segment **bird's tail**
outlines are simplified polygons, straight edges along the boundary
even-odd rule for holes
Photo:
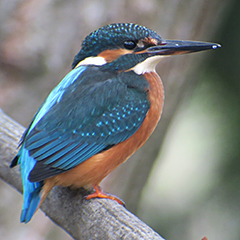
[[[17,164],[21,164],[21,172],[23,187],[23,203],[21,215],[20,217],[20,221],[23,222],[27,223],[29,222],[36,211],[38,209],[41,198],[41,191],[43,186],[43,182],[29,182],[28,177],[36,162],[36,160],[30,156],[28,150],[25,149],[23,144],[18,154],[18,160]],[[16,157],[13,161],[15,160],[16,163]]]
[[[25,188],[23,195],[23,204],[20,220],[22,222],[28,223],[31,219],[36,211],[38,209],[41,198],[40,192],[42,187],[40,186],[38,182],[36,183],[31,183],[26,185]],[[32,192],[25,189],[32,189],[33,187],[34,189]],[[33,185],[35,186],[32,186]]]

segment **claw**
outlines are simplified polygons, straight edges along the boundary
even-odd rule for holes
[[[93,186],[95,190],[95,192],[84,197],[87,200],[94,198],[104,198],[114,200],[116,201],[121,205],[125,207],[125,204],[121,199],[114,195],[107,193],[102,190],[100,186],[96,185],[94,186]]]

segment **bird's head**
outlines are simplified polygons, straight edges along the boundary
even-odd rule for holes
[[[82,47],[79,53],[75,57],[72,66],[74,68],[83,65],[95,65],[100,66],[103,70],[123,72],[124,71],[134,70],[138,74],[142,74],[146,72],[154,71],[157,64],[162,58],[168,56],[188,53],[205,50],[219,48],[220,44],[192,41],[170,40],[163,40],[155,31],[140,25],[129,23],[116,23],[107,25],[89,34],[82,43]]]

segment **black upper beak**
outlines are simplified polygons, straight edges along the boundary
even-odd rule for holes
[[[159,45],[150,47],[147,50],[148,53],[154,55],[176,55],[183,54],[200,51],[219,48],[222,46],[220,44],[214,43],[203,42],[195,41],[172,40],[163,40]]]

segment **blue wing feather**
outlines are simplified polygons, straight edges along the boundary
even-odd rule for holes
[[[98,67],[91,66],[85,67],[82,66],[71,71],[53,90],[35,115],[33,120],[22,140],[22,146],[18,154],[19,160],[21,167],[24,191],[24,201],[21,220],[26,222],[30,220],[36,209],[40,199],[40,191],[43,185],[43,180],[54,175],[67,171],[96,154],[127,139],[136,132],[143,122],[150,107],[147,93],[149,85],[143,76],[137,76],[132,72],[122,73],[118,74],[100,71]]]
[[[40,108],[39,110],[34,117],[34,119],[30,127],[28,132],[30,132],[42,118],[51,108],[54,105],[60,101],[64,93],[66,88],[72,84],[81,74],[86,68],[85,66],[81,66],[80,68],[74,69],[68,74],[65,77],[51,92]]]
[[[36,135],[31,137],[31,131],[37,124],[41,119],[50,109],[53,105],[59,102],[64,92],[66,87],[73,83],[85,69],[85,67],[82,67],[77,70],[71,71],[59,84],[50,94],[42,105],[39,110],[35,115],[32,122],[29,127],[24,133],[20,142],[22,145],[20,149],[18,154],[11,165],[12,168],[16,163],[21,165],[21,174],[23,185],[23,203],[20,221],[26,223],[30,221],[36,210],[40,201],[40,192],[43,185],[43,181],[39,181],[33,182],[29,181],[29,176],[37,161],[30,154],[31,150],[41,146],[52,140],[45,133],[41,132]],[[31,143],[28,147],[28,149],[25,147],[27,139],[31,139]],[[50,144],[48,148],[52,147]]]
[[[28,179],[28,177],[32,169],[36,163],[36,160],[30,156],[29,155],[29,151],[25,149],[24,143],[19,152],[19,163],[21,163],[21,175],[23,183],[23,195],[24,203],[23,201],[22,211],[20,219],[21,222],[25,222],[25,223],[29,222],[36,210],[40,201],[40,192],[43,185],[43,181],[31,183]]]
[[[60,165],[68,161],[75,155],[80,152],[84,152],[84,149],[89,145],[85,143],[83,144],[79,144],[75,145],[74,149],[64,149],[61,151],[59,152],[64,152],[64,154],[60,156],[58,155],[54,155],[47,160],[48,164],[55,163],[51,166],[53,167],[60,168]]]
[[[134,79],[135,75],[129,72],[122,76],[111,73],[100,72],[98,68],[94,67],[88,67],[73,81],[69,85],[65,84],[64,93],[57,93],[59,97],[53,99],[59,99],[53,104],[52,100],[45,100],[51,105],[41,118],[37,117],[37,123],[33,122],[34,127],[31,127],[25,139],[27,149],[31,150],[30,154],[37,162],[30,174],[30,181],[41,181],[48,175],[46,171],[49,169],[49,177],[53,175],[52,168],[56,168],[55,175],[62,172],[67,171],[101,151],[108,147],[119,143],[125,140],[135,133],[144,120],[150,105],[147,96],[147,92],[148,84],[144,78],[140,76]],[[44,178],[40,178],[41,174],[36,172],[41,170]],[[42,164],[45,164],[46,167],[43,173]],[[61,89],[63,92],[63,88],[56,87],[55,89]],[[40,163],[40,169],[37,168]]]
[[[42,161],[41,160],[47,159],[45,163],[46,164],[50,164],[55,161],[57,160],[55,159],[59,159],[66,154],[72,151],[74,150],[72,149],[76,149],[76,147],[80,144],[76,143],[71,143],[66,146],[68,147],[64,147],[60,149],[56,152],[49,156],[45,155],[41,155],[41,156],[34,158],[38,161]],[[51,157],[53,154],[54,158],[52,159]]]
[[[54,153],[58,151],[64,147],[69,144],[69,143],[65,141],[61,141],[61,139],[57,139],[51,142],[47,145],[47,149],[45,148],[41,148],[34,152],[30,150],[31,154],[32,157],[36,159],[37,157],[40,161],[40,158],[46,158]]]
[[[91,156],[92,156],[97,152],[98,152],[102,150],[102,146],[100,145],[92,144],[90,145],[89,145],[83,150],[77,152],[71,156],[66,157],[68,158],[64,158],[60,161],[56,161],[58,162],[52,166],[55,167],[57,167],[63,169],[70,169],[74,167],[84,161],[82,160],[84,159],[88,159],[90,155]]]

